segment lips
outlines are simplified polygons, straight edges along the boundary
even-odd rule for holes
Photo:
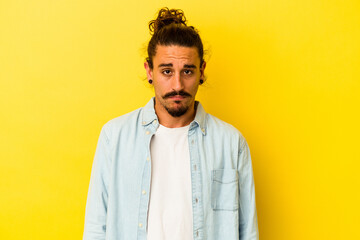
[[[186,96],[178,95],[173,96],[169,97],[171,100],[178,101],[182,100],[186,98]]]

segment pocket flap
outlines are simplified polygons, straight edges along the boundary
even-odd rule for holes
[[[212,171],[212,180],[215,181],[222,183],[229,183],[233,182],[238,181],[238,171],[235,169],[218,169]]]

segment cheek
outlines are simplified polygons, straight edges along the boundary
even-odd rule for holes
[[[165,94],[166,92],[166,86],[164,86],[164,84],[158,81],[155,81],[154,84],[154,88],[155,94],[161,96]]]
[[[188,88],[189,90],[189,92],[190,90],[193,96],[197,91],[198,89],[198,84],[195,84],[193,85]]]

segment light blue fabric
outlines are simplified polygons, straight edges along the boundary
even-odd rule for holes
[[[112,120],[104,125],[100,134],[93,164],[87,201],[83,240],[103,239],[110,240],[146,240],[147,218],[151,177],[151,167],[150,140],[159,125],[154,108],[154,99],[151,99],[146,106]],[[249,148],[242,134],[232,126],[205,112],[201,104],[197,102],[197,109],[195,118],[190,125],[188,136],[190,155],[192,191],[193,219],[193,240],[249,240],[258,239],[258,231],[253,174]]]

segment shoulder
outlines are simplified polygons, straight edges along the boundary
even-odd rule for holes
[[[225,138],[229,138],[233,141],[238,141],[239,145],[247,144],[246,143],[246,141],[242,133],[236,128],[232,125],[208,113],[207,114],[206,121],[207,123],[208,133],[215,133],[215,134]]]
[[[101,131],[109,138],[110,138],[115,134],[120,132],[124,129],[128,129],[138,125],[137,124],[140,120],[140,116],[143,108],[139,108],[135,110],[110,120],[104,124]]]
[[[225,134],[235,135],[242,136],[241,132],[236,128],[232,125],[212,115],[208,113],[206,119],[207,127],[212,130],[217,130],[222,132]]]

